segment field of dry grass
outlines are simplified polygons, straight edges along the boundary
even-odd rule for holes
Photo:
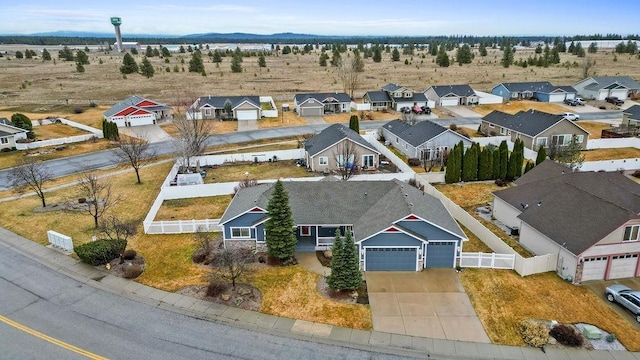
[[[222,196],[204,197],[169,200],[165,200],[156,215],[154,221],[205,219],[216,219],[220,218],[231,201],[231,196],[227,195]]]
[[[123,55],[92,52],[88,55],[92,64],[85,66],[85,73],[76,73],[74,63],[59,61],[43,62],[38,59],[15,59],[11,54],[0,59],[0,83],[5,84],[0,100],[0,104],[16,105],[33,104],[39,108],[49,108],[55,105],[78,104],[86,106],[93,101],[100,105],[110,105],[132,94],[136,94],[174,105],[179,98],[212,95],[269,95],[279,102],[287,102],[292,106],[294,93],[343,91],[336,69],[332,67],[320,67],[318,63],[320,52],[316,50],[307,55],[281,54],[266,57],[267,68],[260,68],[257,64],[257,57],[244,57],[243,73],[232,73],[230,69],[230,57],[224,57],[218,68],[204,52],[204,60],[207,76],[181,71],[188,67],[182,61],[188,62],[190,54],[173,54],[168,63],[158,57],[149,59],[156,69],[156,75],[149,79],[137,74],[128,75],[125,80],[119,72]],[[366,91],[379,89],[387,83],[392,82],[405,85],[417,91],[423,91],[431,85],[460,84],[468,83],[477,90],[488,91],[500,82],[531,81],[548,81],[560,85],[572,85],[582,78],[581,65],[585,59],[568,54],[561,54],[561,64],[543,68],[532,67],[524,68],[513,66],[504,69],[500,64],[502,53],[498,50],[489,50],[488,56],[482,57],[476,54],[472,64],[462,66],[454,65],[443,69],[436,65],[432,56],[419,51],[413,56],[402,55],[399,62],[391,62],[390,54],[384,53],[382,62],[376,64],[370,59],[364,59],[365,70],[361,77],[362,82],[354,94],[359,99]],[[592,56],[595,61],[591,75],[628,75],[634,78],[640,78],[640,60],[633,56],[618,56],[615,63],[611,52],[600,51]],[[518,50],[515,61],[534,54],[533,50]],[[47,48],[55,58],[60,47],[51,46]],[[140,63],[142,54],[133,57]],[[179,67],[180,72],[173,72],[173,66]],[[41,47],[28,46],[36,51]]]
[[[589,161],[612,160],[619,159],[640,158],[640,149],[627,147],[629,148],[602,149],[597,149],[585,151],[580,152],[585,156],[585,161]]]
[[[484,327],[493,343],[509,345],[524,345],[517,329],[518,322],[529,318],[553,320],[563,323],[575,323],[579,322],[592,324],[614,334],[630,351],[640,351],[640,331],[616,313],[587,288],[573,285],[561,279],[553,272],[522,277],[513,271],[482,269],[465,269],[459,276]]]
[[[53,146],[40,148],[27,151],[26,152],[22,151],[4,152],[0,153],[0,169],[3,169],[15,166],[16,161],[27,155],[36,156],[38,160],[46,161],[51,159],[71,156],[114,148],[116,145],[112,142],[104,139],[100,139],[94,142],[92,141],[87,141],[79,143],[74,143],[63,146]]]
[[[522,100],[518,101],[512,101],[501,104],[494,104],[480,105],[472,108],[472,110],[481,114],[486,115],[495,110],[511,114],[514,114],[520,111],[525,111],[533,109],[538,111],[555,114],[560,114],[567,111],[565,108],[556,104],[543,102]]]
[[[0,106],[0,117],[10,118],[15,113],[21,113],[27,116],[34,122],[43,119],[53,117],[61,117],[99,129],[103,128],[102,127],[103,112],[109,108],[109,106],[89,107],[88,104],[79,106],[84,110],[79,114],[75,113],[74,108],[75,106],[65,105],[61,102],[50,105],[49,97],[44,97],[41,104],[33,103],[32,99],[18,106]],[[0,104],[2,104],[3,97],[0,95]],[[12,102],[12,104],[19,104],[19,102]],[[0,74],[0,79],[3,77]]]

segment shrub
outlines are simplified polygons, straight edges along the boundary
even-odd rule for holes
[[[136,251],[132,249],[127,249],[129,250],[125,250],[123,254],[123,258],[126,260],[133,260],[137,256],[137,252]]]
[[[84,112],[84,109],[81,107],[74,107],[73,112],[76,114],[80,114]]]
[[[199,247],[192,255],[192,261],[197,264],[203,263],[205,260],[207,256],[207,252],[204,249],[200,248]]]
[[[93,102],[90,102],[89,105],[89,107],[94,108],[98,107],[97,106],[97,103]]]
[[[640,170],[635,170],[632,174],[633,177],[640,178]]]
[[[113,259],[118,257],[126,247],[127,241],[125,240],[111,240],[101,239],[96,241],[83,244],[78,246],[74,246],[74,250],[80,259],[81,261],[94,266],[106,264]]]
[[[616,336],[613,334],[607,334],[605,338],[606,342],[611,343],[612,343],[616,340]]]
[[[126,268],[123,273],[123,277],[127,279],[134,279],[138,277],[142,274],[143,270],[142,266],[138,264],[133,264],[130,266],[126,267]]]
[[[530,319],[521,321],[518,325],[518,330],[524,342],[528,345],[534,347],[540,347],[544,345],[548,342],[549,334],[547,327],[540,323]]]
[[[408,160],[408,164],[411,166],[420,166],[421,164],[420,159],[416,158],[409,158]]]
[[[215,279],[210,282],[208,286],[207,285],[206,295],[210,297],[216,297],[223,293],[228,287],[227,283],[223,281],[218,279]]]
[[[550,335],[554,337],[557,341],[564,345],[569,346],[578,347],[583,345],[584,340],[583,336],[570,325],[566,324],[560,324],[549,331]]]

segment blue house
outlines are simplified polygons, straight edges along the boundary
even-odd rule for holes
[[[361,269],[365,271],[416,271],[431,267],[454,267],[467,238],[440,200],[398,180],[388,181],[315,181],[284,182],[284,186],[288,193],[298,241],[295,251],[302,252],[331,249],[336,229],[340,229],[343,234],[347,228],[351,230],[359,250]],[[264,226],[269,217],[266,209],[274,184],[260,184],[253,187],[239,189],[220,221],[223,231],[224,247],[256,248],[259,252],[266,250]]]
[[[518,82],[514,83],[501,83],[495,86],[492,90],[492,94],[503,97],[506,101],[513,100],[536,100],[544,102],[562,102],[566,99],[574,99],[577,95],[577,90],[570,86],[555,86],[548,82]]]

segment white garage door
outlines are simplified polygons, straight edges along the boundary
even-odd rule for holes
[[[308,107],[304,108],[305,107],[301,108],[301,116],[322,116],[324,111],[325,110],[321,107],[319,108],[313,107]]]
[[[565,97],[565,94],[563,93],[559,94],[550,94],[549,97],[549,102],[560,102],[564,101]]]
[[[459,104],[459,100],[456,96],[455,98],[445,98],[441,99],[441,105],[444,106],[456,106]]]
[[[608,279],[616,279],[634,277],[638,261],[638,254],[629,254],[623,255],[613,256]]]
[[[576,94],[574,93],[567,93],[565,97],[567,99],[574,99],[576,98]]]
[[[237,119],[240,120],[257,120],[257,111],[255,110],[238,110],[237,113]]]
[[[582,276],[582,281],[597,280],[603,280],[605,275],[607,263],[607,257],[593,257],[589,258],[585,258],[584,260]]]
[[[625,89],[618,89],[614,90],[611,90],[610,92],[612,97],[613,96],[618,97],[618,98],[623,100],[627,99],[627,97],[628,91]]]

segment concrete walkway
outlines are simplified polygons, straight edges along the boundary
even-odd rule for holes
[[[323,276],[327,276],[331,274],[331,269],[322,265],[318,259],[315,252],[301,252],[295,253],[295,257],[298,261],[298,264],[310,271],[318,274]]]
[[[30,258],[51,269],[66,275],[89,286],[140,302],[183,314],[248,329],[254,331],[263,331],[315,342],[328,343],[376,352],[435,359],[550,359],[565,359],[640,360],[640,353],[613,351],[593,351],[550,348],[543,352],[535,348],[435,339],[373,331],[358,330],[275,316],[221,305],[155,289],[129,280],[107,274],[55,250],[43,246],[0,227],[0,242],[17,252]]]
[[[481,114],[474,111],[469,107],[465,106],[451,106],[445,108],[459,117],[468,118],[481,118],[482,116]]]

